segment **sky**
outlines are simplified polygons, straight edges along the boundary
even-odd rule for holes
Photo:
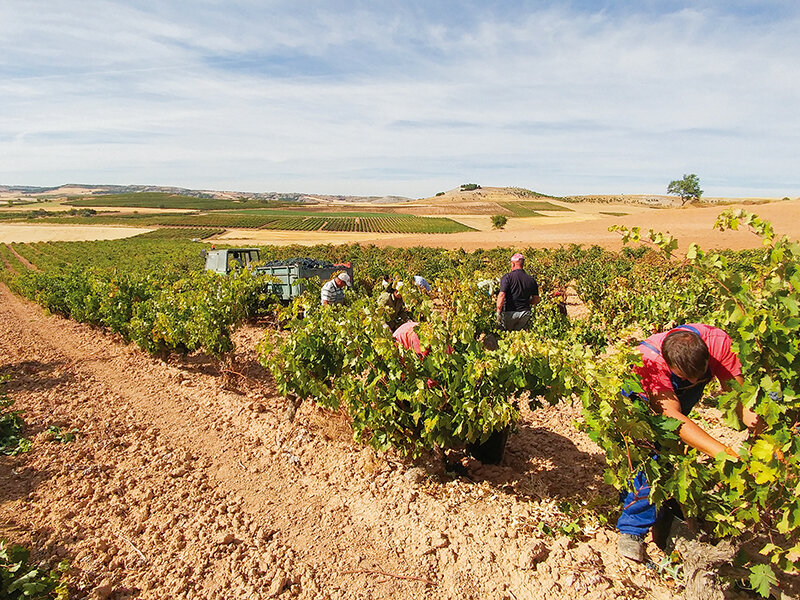
[[[800,196],[800,3],[795,0],[639,1],[345,0],[133,0],[3,0],[0,4],[0,185],[56,186],[65,183],[173,186],[212,190],[424,197],[465,184],[520,187],[551,195],[610,194],[664,194],[670,181],[695,172],[706,196],[747,197]]]

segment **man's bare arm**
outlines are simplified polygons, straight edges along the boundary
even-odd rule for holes
[[[651,405],[656,413],[682,421],[679,432],[681,439],[688,445],[709,456],[713,457],[724,451],[731,456],[738,458],[737,454],[729,447],[715,439],[692,420],[681,412],[680,403],[675,395],[669,392],[665,392],[654,396],[651,400]]]
[[[507,293],[500,291],[497,298],[496,308],[497,312],[502,312],[504,306],[506,294]]]

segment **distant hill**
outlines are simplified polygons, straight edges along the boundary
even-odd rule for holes
[[[537,200],[546,199],[560,199],[556,197],[517,187],[484,187],[478,186],[474,188],[463,185],[460,187],[444,192],[440,192],[434,196],[419,200],[423,202],[438,201],[478,201],[482,202],[505,201]]]
[[[586,202],[602,204],[641,204],[651,206],[667,206],[673,204],[676,200],[675,196],[661,195],[642,195],[632,194],[630,195],[595,195],[569,196],[561,198],[563,201],[572,203],[581,202]]]
[[[295,202],[308,204],[349,203],[394,203],[411,202],[411,198],[399,196],[353,196],[275,192],[251,192],[204,190],[198,190],[168,186],[134,185],[65,184],[60,186],[48,187],[0,185],[0,196],[39,196],[60,198],[147,193],[157,193],[197,198],[234,200],[241,199],[250,199],[266,201]]]
[[[347,205],[370,205],[381,212],[401,212],[415,214],[503,214],[515,216],[529,216],[532,211],[569,210],[570,204],[581,203],[616,204],[635,204],[647,206],[673,206],[679,202],[675,197],[655,194],[581,195],[558,197],[518,187],[485,187],[475,184],[467,184],[426,198],[414,199],[402,196],[355,196],[290,192],[253,192],[200,190],[169,186],[131,185],[65,184],[60,186],[48,187],[0,185],[0,200],[31,201],[38,199],[57,199],[98,198],[108,195],[159,194],[211,200],[242,201],[253,200],[265,203],[270,202],[318,206],[322,209],[346,209]],[[756,202],[770,199],[729,199],[704,197],[703,203],[714,204],[746,200]]]
[[[407,213],[426,215],[462,215],[467,214],[478,215],[539,216],[542,211],[548,212],[568,211],[572,210],[559,198],[517,187],[504,187],[460,186],[460,187],[409,203],[397,209]]]
[[[0,185],[0,194],[44,194],[60,188],[58,187],[46,187],[24,186],[14,186]]]
[[[253,207],[252,201],[265,208],[292,205],[312,206],[322,211],[362,210],[367,206],[374,211],[420,215],[492,215],[499,214],[518,217],[535,216],[554,211],[570,211],[569,205],[576,202],[633,203],[652,205],[670,204],[672,199],[662,196],[587,196],[557,197],[518,187],[485,187],[475,184],[469,184],[426,198],[416,199],[400,196],[355,196],[290,192],[247,192],[191,189],[171,186],[77,184],[72,183],[54,187],[18,186],[0,186],[0,199],[25,204],[39,200],[65,200],[72,206],[94,207],[113,206],[198,209],[214,210]]]

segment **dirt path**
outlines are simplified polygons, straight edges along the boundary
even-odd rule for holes
[[[22,264],[27,268],[32,270],[39,271],[39,268],[17,252],[14,249],[10,244],[5,244],[5,246],[10,253]],[[9,268],[10,266],[4,259],[4,261]]]
[[[353,444],[342,418],[302,405],[293,424],[283,419],[284,401],[274,393],[251,348],[263,333],[253,327],[238,333],[235,370],[248,376],[235,391],[223,389],[215,364],[194,357],[164,364],[98,330],[49,315],[0,286],[0,372],[13,376],[6,390],[24,412],[34,450],[24,456],[0,458],[0,535],[72,560],[76,597],[107,598],[441,598],[462,600],[476,598],[671,598],[671,588],[644,568],[630,565],[615,556],[616,533],[606,527],[587,527],[582,541],[542,535],[538,523],[552,523],[559,501],[614,495],[601,481],[602,460],[596,447],[570,424],[579,415],[576,406],[525,412],[518,432],[511,436],[504,465],[491,467],[468,463],[470,479],[438,476]],[[77,441],[65,445],[48,440],[47,427],[52,424],[80,431]]]

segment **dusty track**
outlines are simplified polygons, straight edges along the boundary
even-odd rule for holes
[[[11,244],[5,244],[6,249],[25,267],[32,270],[39,271],[39,268],[17,252],[16,251]],[[7,268],[13,269],[4,258]]]
[[[479,599],[488,598],[671,598],[672,590],[643,567],[632,567],[615,556],[616,534],[604,527],[590,530],[583,541],[544,537],[536,526],[551,515],[558,500],[613,495],[601,482],[602,461],[595,446],[570,425],[578,413],[574,407],[526,412],[518,432],[512,436],[503,466],[468,465],[472,479],[441,477],[354,445],[341,418],[304,405],[292,424],[282,418],[284,406],[254,358],[252,347],[263,333],[251,327],[238,335],[236,370],[248,376],[235,391],[222,389],[216,365],[196,357],[164,364],[98,330],[41,313],[40,308],[16,297],[0,287],[0,372],[13,376],[7,390],[25,416],[34,450],[18,457],[0,457],[0,535],[41,549],[41,556],[61,556],[72,560],[76,597],[107,598],[414,598]],[[81,431],[77,441],[65,445],[50,441],[44,431],[50,423]]]

